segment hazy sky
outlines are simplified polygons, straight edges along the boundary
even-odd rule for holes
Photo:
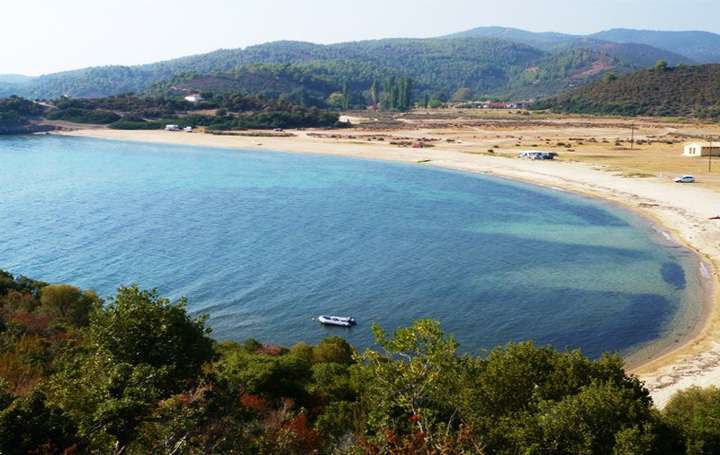
[[[112,0],[2,0],[0,4],[0,73],[17,73],[34,75],[95,65],[145,63],[224,48],[235,48],[275,40],[300,40],[324,43],[390,37],[429,37],[486,25],[510,26],[537,31],[557,31],[571,33],[589,33],[615,27],[678,30],[703,30],[719,32],[720,0],[367,0]]]

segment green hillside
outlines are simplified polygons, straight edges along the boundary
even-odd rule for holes
[[[594,70],[623,72],[641,68],[660,58],[679,64],[683,58],[646,46],[642,49],[647,55],[642,58],[627,45],[599,46],[595,41],[581,46],[552,44],[559,49],[550,52],[508,39],[471,38],[394,39],[322,45],[300,42],[276,42],[240,49],[224,50],[152,64],[129,67],[119,66],[97,67],[43,76],[19,83],[0,83],[0,96],[15,94],[31,98],[82,97],[100,97],[131,92],[138,93],[157,89],[160,83],[171,89],[176,82],[184,90],[202,90],[217,86],[220,91],[241,91],[252,94],[290,95],[299,91],[306,91],[312,105],[312,98],[326,97],[344,83],[349,84],[355,95],[368,90],[373,81],[393,77],[410,77],[414,82],[416,96],[428,94],[439,99],[449,99],[458,89],[467,89],[476,97],[521,95],[531,97],[547,95],[594,79],[598,76]],[[288,65],[280,79],[262,78],[264,69],[253,68],[259,65]],[[580,60],[571,56],[572,64],[566,68],[569,54],[584,49],[594,52]],[[540,84],[526,72],[536,73],[538,67],[543,73]],[[187,78],[188,73],[195,75],[192,80]],[[202,79],[197,75],[213,75]]]
[[[342,91],[341,84],[320,77],[310,68],[304,68],[300,66],[265,64],[267,65],[247,65],[230,72],[205,74],[194,73],[187,73],[154,85],[149,89],[150,93],[160,95],[183,96],[195,93],[211,93],[215,94],[236,93],[241,93],[294,102],[308,106],[324,106],[326,98],[332,93]]]
[[[23,85],[19,95],[34,98],[52,98],[63,95],[78,97],[98,97],[129,92],[143,92],[154,84],[190,72],[200,74],[232,72],[246,65],[265,64],[287,64],[300,65],[313,71],[317,77],[329,78],[336,83],[345,79],[358,86],[369,86],[372,80],[392,76],[407,76],[412,78],[422,90],[441,90],[451,93],[458,88],[468,86],[475,90],[491,92],[507,84],[513,72],[544,56],[543,52],[531,47],[506,41],[470,39],[448,40],[393,39],[339,44],[325,46],[299,42],[278,42],[232,50],[225,50],[154,64],[131,67],[100,67],[42,76]],[[0,96],[7,94],[0,83]]]
[[[661,31],[618,29],[614,29],[590,35],[594,38],[621,43],[638,43],[668,50],[683,55],[700,63],[720,63],[720,35],[703,31]]]
[[[581,49],[571,49],[547,56],[522,72],[511,82],[503,94],[507,97],[516,99],[523,98],[530,98],[553,95],[599,79],[609,71],[620,73],[632,72],[636,67],[627,62],[600,51],[580,48]]]
[[[592,50],[596,52],[604,54],[617,59],[625,63],[630,67],[640,68],[651,67],[659,60],[666,60],[670,65],[689,64],[697,63],[691,59],[679,54],[645,44],[633,43],[619,43],[589,38],[579,38],[574,40],[556,45],[553,51],[572,50]]]
[[[9,97],[11,98],[0,99],[0,135],[7,134],[16,134],[29,133],[48,130],[48,128],[40,126],[34,124],[33,121],[42,117],[46,110],[44,107],[31,101],[16,97]]]
[[[720,117],[720,64],[694,66],[662,67],[637,72],[617,78],[608,77],[601,81],[575,89],[537,103],[535,107],[539,109],[550,109],[557,112],[591,114],[671,116]]]
[[[451,99],[458,90],[477,98],[490,97],[535,98],[553,95],[599,79],[608,72],[623,74],[653,66],[657,60],[665,60],[671,65],[720,62],[720,35],[706,32],[669,32],[616,29],[585,36],[550,32],[539,33],[504,27],[481,27],[444,37],[425,39],[387,39],[322,45],[304,42],[284,41],[262,44],[241,49],[221,49],[213,52],[145,65],[94,67],[31,78],[15,75],[0,75],[0,97],[15,96],[52,99],[61,96],[97,98],[127,93],[173,94],[190,91],[241,92],[252,95],[260,95],[318,106],[343,86],[349,86],[357,103],[368,101],[368,91],[373,82],[392,77],[407,77],[413,79],[416,101],[426,95],[442,100]]]

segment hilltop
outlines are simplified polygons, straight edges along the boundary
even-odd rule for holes
[[[720,63],[720,35],[703,31],[662,31],[619,29],[612,29],[591,35],[592,38],[620,43],[638,43],[668,50],[675,53],[683,55],[699,63]]]
[[[521,43],[547,51],[551,51],[584,42],[627,44],[641,45],[671,53],[678,57],[699,63],[720,63],[720,35],[704,31],[674,31],[644,30],[617,28],[586,35],[580,35],[551,32],[534,32],[508,27],[480,27],[447,36],[453,38],[489,38],[504,39]]]
[[[182,91],[204,90],[208,86],[223,91],[239,91],[252,95],[267,93],[275,97],[292,95],[296,100],[306,96],[313,105],[319,104],[316,98],[326,98],[347,83],[357,96],[365,96],[373,82],[390,77],[407,77],[413,80],[416,97],[430,96],[442,101],[451,100],[458,91],[470,97],[533,98],[548,96],[597,80],[610,71],[621,74],[652,66],[659,59],[674,65],[710,61],[720,62],[720,36],[702,31],[704,39],[697,50],[686,42],[698,32],[654,32],[630,34],[611,31],[585,36],[551,32],[539,33],[500,27],[482,27],[449,36],[425,39],[387,39],[322,45],[304,42],[284,41],[262,44],[241,49],[221,49],[213,52],[145,65],[94,67],[30,78],[14,75],[0,78],[0,96],[18,95],[30,98],[85,97],[101,97],[129,93],[157,92],[164,87],[170,89],[179,84]],[[282,81],[258,78],[261,74],[257,68],[265,65],[284,65]]]
[[[646,115],[712,117],[720,117],[720,65],[716,64],[709,65],[668,67],[661,65],[654,69],[640,71],[616,78],[611,77],[587,86],[575,89],[537,103],[535,107],[541,109],[550,109],[557,112],[570,113],[624,115]]]

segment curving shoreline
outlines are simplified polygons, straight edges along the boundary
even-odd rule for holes
[[[720,212],[720,193],[698,186],[678,186],[660,178],[641,179],[618,176],[582,163],[525,161],[464,152],[451,144],[431,149],[409,149],[375,144],[371,145],[339,140],[329,140],[312,137],[305,132],[298,132],[296,137],[265,137],[219,136],[198,133],[190,134],[155,131],[123,131],[103,129],[85,129],[63,132],[59,134],[117,140],[180,144],[196,146],[251,149],[320,154],[425,164],[459,171],[489,174],[601,199],[628,209],[666,230],[672,239],[695,253],[705,261],[709,274],[707,281],[706,298],[702,299],[701,320],[679,347],[661,349],[650,358],[631,366],[630,371],[640,377],[651,391],[657,405],[662,407],[674,392],[693,385],[705,385],[720,382],[720,312],[718,308],[718,276],[720,252],[720,233],[708,219]]]

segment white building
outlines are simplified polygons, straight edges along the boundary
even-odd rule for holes
[[[185,97],[183,98],[187,101],[193,103],[197,103],[203,100],[203,98],[198,94],[193,94]]]
[[[720,156],[720,143],[716,142],[695,142],[693,143],[687,143],[684,147],[683,155],[691,157],[714,156]]]
[[[179,125],[175,124],[168,124],[165,126],[165,130],[168,131],[180,131],[180,129]]]

